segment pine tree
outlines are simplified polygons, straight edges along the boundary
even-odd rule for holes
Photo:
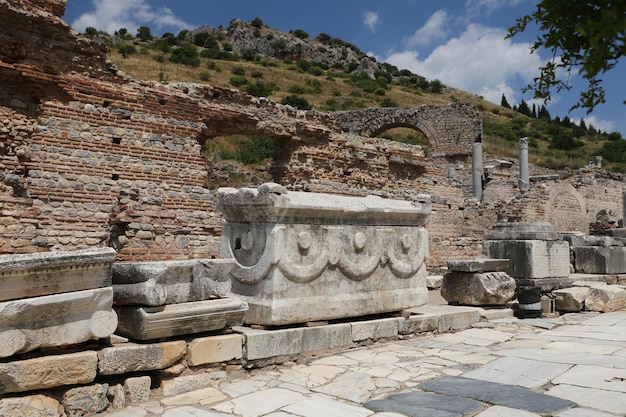
[[[523,100],[522,100],[518,106],[517,109],[518,112],[527,116],[531,117],[531,111],[527,103]]]
[[[551,116],[546,107],[544,106],[546,105],[542,105],[539,110],[538,114],[538,118],[542,120],[551,121]]]
[[[511,107],[506,98],[504,94],[503,93],[501,100],[501,106],[506,108],[511,109]]]

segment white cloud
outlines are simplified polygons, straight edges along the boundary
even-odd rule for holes
[[[600,120],[595,116],[590,116],[588,117],[583,117],[582,119],[585,123],[587,127],[592,126],[596,129],[602,131],[607,132],[611,132],[615,131],[614,123],[612,121]]]
[[[364,13],[364,24],[373,32],[375,32],[376,27],[380,22],[378,13],[370,11]]]
[[[83,32],[85,28],[90,26],[111,34],[123,27],[127,29],[130,34],[135,34],[138,27],[144,25],[149,27],[154,30],[160,31],[164,29],[179,30],[192,27],[191,25],[175,15],[169,8],[165,7],[154,9],[147,0],[92,0],[93,8],[91,12],[85,13],[72,22],[72,27],[79,32]]]
[[[470,17],[485,16],[489,17],[497,10],[503,7],[515,6],[525,0],[466,0],[466,7],[467,13]]]
[[[537,73],[541,60],[538,55],[529,53],[530,43],[514,43],[509,39],[505,39],[505,29],[492,28],[477,24],[470,24],[460,36],[451,39],[436,48],[425,59],[420,59],[418,52],[414,50],[408,50],[390,55],[386,61],[400,68],[408,69],[431,80],[438,79],[447,85],[480,95],[499,105],[503,92],[510,103],[515,103],[515,92],[519,90],[519,86],[527,84]]]
[[[411,47],[421,45],[426,45],[434,41],[444,39],[447,37],[448,33],[447,27],[449,18],[445,10],[438,10],[429,18],[427,22],[410,37],[404,40],[407,47]]]

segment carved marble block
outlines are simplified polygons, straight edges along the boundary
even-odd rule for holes
[[[137,340],[145,340],[218,330],[242,324],[244,315],[247,310],[247,304],[231,294],[231,280],[229,272],[235,263],[232,259],[199,259],[175,261],[122,263],[115,264],[113,270],[113,286],[116,308],[119,319],[118,333]]]
[[[40,253],[4,255],[0,256],[0,301],[90,289],[105,287],[111,285],[112,265],[116,256],[115,250],[111,248],[97,248],[74,251],[46,252]]]
[[[430,197],[421,195],[415,202],[383,199],[373,196],[360,198],[316,193],[288,192],[278,184],[263,184],[257,189],[246,188],[242,189],[223,188],[218,191],[218,204],[226,220],[223,230],[221,256],[237,260],[230,273],[233,279],[232,290],[250,304],[245,321],[250,324],[277,325],[351,317],[395,311],[425,304],[428,298],[425,280],[426,271],[425,262],[428,256],[428,235],[424,225],[431,208]]]
[[[226,297],[230,292],[230,279],[229,270],[234,266],[234,261],[227,259],[201,259],[197,260],[182,260],[178,261],[118,263],[113,266],[113,286],[116,305],[135,305],[156,306],[206,300],[213,297]]]

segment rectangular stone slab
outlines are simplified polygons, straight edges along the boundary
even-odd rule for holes
[[[40,296],[73,291],[106,287],[111,285],[112,265],[116,256],[115,250],[111,248],[98,248],[74,251],[52,252],[4,255],[0,255],[0,301]]]
[[[248,307],[246,303],[234,297],[216,299],[154,307],[134,306],[123,306],[116,309],[119,317],[119,325],[116,333],[138,340],[146,340],[219,330],[229,327],[241,325]]]
[[[0,358],[45,347],[63,346],[81,343],[89,340],[108,337],[115,331],[118,322],[116,314],[112,309],[113,299],[112,287],[79,291],[61,294],[57,294],[18,300],[7,301],[0,303]]]
[[[113,286],[116,305],[137,305],[156,306],[206,300],[212,297],[225,297],[230,293],[231,285],[229,273],[235,263],[233,259],[198,259],[196,260],[186,260],[155,262],[141,262],[117,263],[113,265]]]

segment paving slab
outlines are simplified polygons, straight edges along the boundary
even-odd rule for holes
[[[427,392],[417,391],[391,395],[385,399],[366,403],[365,406],[379,411],[397,411],[406,410],[405,405],[411,406],[414,413],[418,415],[429,415],[434,412],[454,413],[452,415],[470,415],[482,410],[483,406],[478,402],[470,399]],[[398,403],[402,405],[399,407],[395,406]],[[420,409],[422,414],[416,413]]]
[[[557,378],[553,380],[553,384],[566,384],[598,389],[608,391],[616,391],[626,393],[626,369],[615,369],[611,367],[592,366],[582,365],[577,365]]]
[[[362,373],[348,371],[331,382],[322,386],[313,389],[313,391],[326,394],[331,395],[348,400],[361,403],[369,399],[371,392],[375,390],[376,386],[372,377]]]
[[[227,413],[230,415],[235,414],[244,417],[255,417],[267,414],[278,410],[286,406],[302,401],[306,398],[301,394],[289,390],[278,388],[270,388],[255,392],[233,399],[229,401],[217,404],[211,408],[217,411]]]
[[[190,406],[184,406],[180,407],[168,409],[163,412],[162,417],[231,417],[231,414],[226,414],[219,412],[209,411],[201,409],[196,407]]]
[[[542,417],[538,414],[537,414],[521,410],[508,408],[509,407],[494,406],[476,415],[475,417]]]
[[[508,349],[498,351],[498,355],[504,356],[538,360],[543,363],[579,365],[591,365],[612,367],[622,369],[626,369],[626,358],[613,355],[607,355],[584,352],[568,352],[546,349]]]
[[[556,414],[556,417],[614,417],[614,414],[610,414],[600,411],[593,410],[586,408],[575,408]]]
[[[574,407],[577,403],[552,396],[538,393],[526,388],[518,386],[477,380],[456,376],[447,376],[425,382],[419,385],[421,389],[447,395],[454,395],[502,406],[539,413],[547,413],[559,411]]]
[[[349,404],[328,396],[319,394],[314,394],[308,398],[284,407],[284,411],[298,416],[307,417],[318,417],[322,416],[329,417],[367,417],[375,413],[364,407]]]
[[[509,357],[504,357],[491,362],[482,367],[464,374],[464,377],[484,381],[488,381],[505,384],[516,385],[529,388],[535,388],[540,387],[548,383],[553,379],[567,371],[571,366],[567,364],[552,363],[521,358]]]
[[[549,389],[547,394],[567,400],[576,402],[579,406],[591,408],[595,410],[603,411],[620,415],[626,414],[626,396],[623,392],[611,391],[607,391],[591,388],[581,387],[565,384],[559,384]]]

